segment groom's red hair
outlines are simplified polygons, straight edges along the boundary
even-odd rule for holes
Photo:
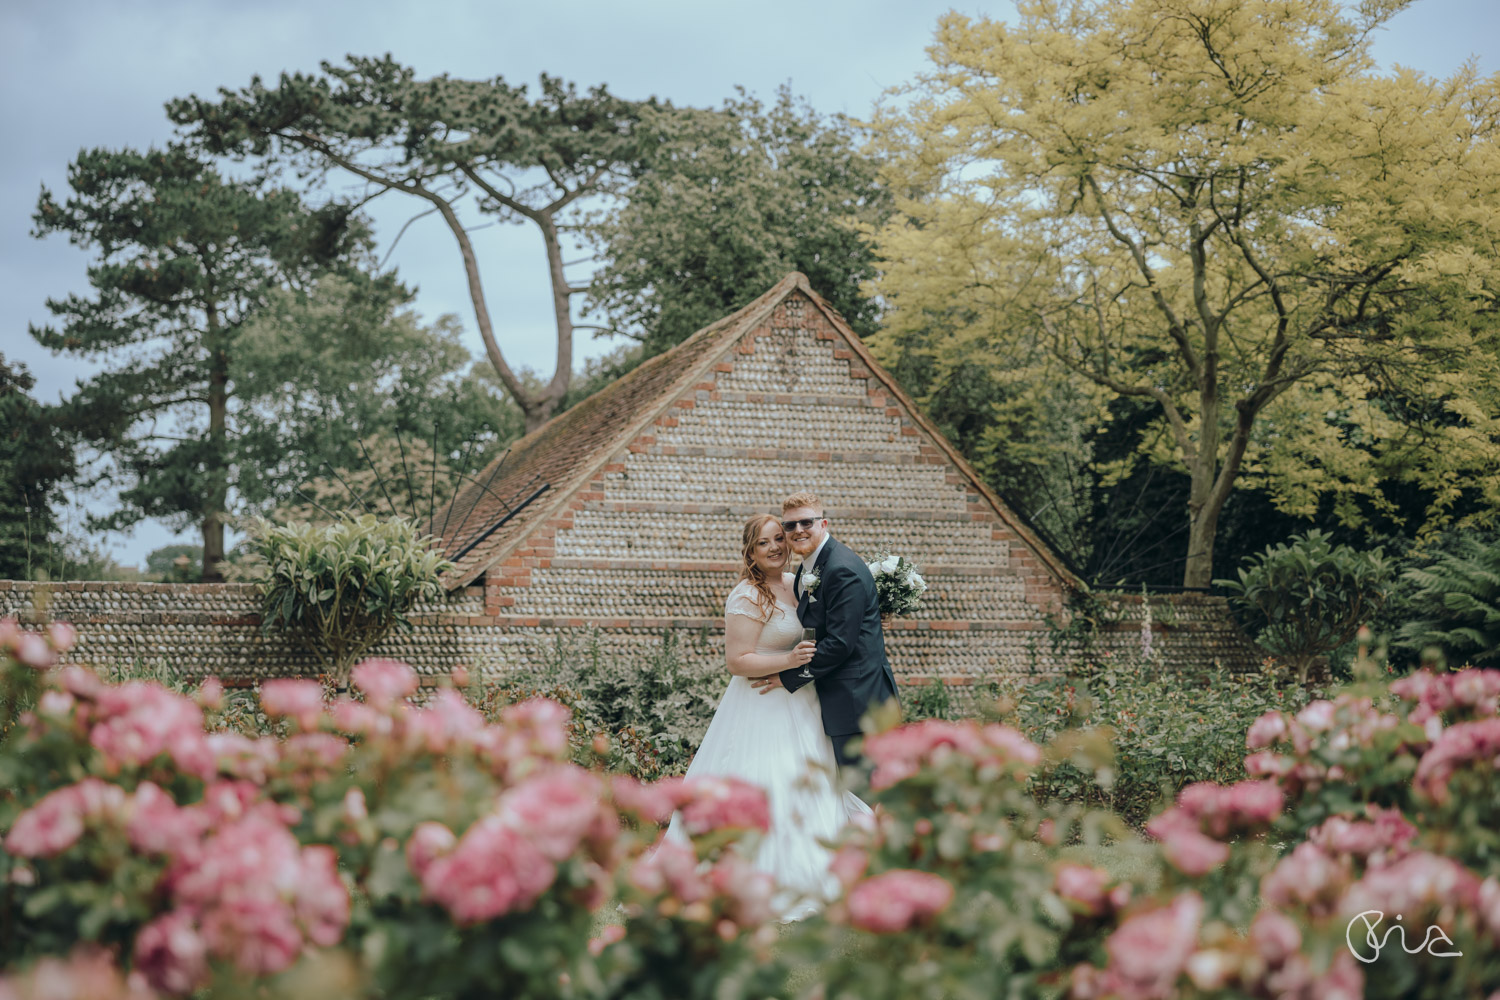
[[[821,499],[815,494],[809,491],[803,491],[792,494],[782,502],[782,512],[799,508],[811,508],[817,510],[826,515]]]

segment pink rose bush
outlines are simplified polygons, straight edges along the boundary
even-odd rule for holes
[[[175,997],[266,980],[333,959],[370,995],[413,998],[448,994],[625,997],[679,971],[688,952],[700,988],[732,969],[774,994],[787,967],[771,958],[771,885],[733,847],[768,827],[764,793],[738,782],[673,780],[652,785],[580,767],[568,709],[541,698],[504,707],[492,723],[450,686],[415,704],[416,671],[392,660],[365,661],[350,672],[355,696],[330,700],[313,680],[268,680],[259,691],[259,707],[283,737],[221,729],[233,700],[213,679],[186,695],[153,682],[106,683],[83,667],[58,665],[74,637],[64,626],[37,633],[0,621],[0,776],[14,793],[0,800],[0,862],[11,893],[0,898],[0,924],[18,929],[0,942],[0,962],[18,975],[0,980],[0,996]],[[681,809],[699,850],[650,849],[662,822]],[[597,913],[619,899],[637,922],[597,938]],[[47,993],[51,983],[95,983],[80,993]]]
[[[1467,670],[1443,676],[1422,671],[1387,685],[1365,682],[1294,712],[1267,712],[1246,733],[1246,770],[1255,779],[1227,786],[1192,785],[1148,825],[1169,871],[1152,911],[1145,897],[1130,905],[1099,958],[1072,971],[1072,996],[1137,998],[1182,996],[1363,997],[1490,996],[1500,979],[1500,863],[1492,833],[1500,819],[1500,746],[1493,737],[1500,672]],[[1247,933],[1241,932],[1247,903],[1257,907]],[[1139,956],[1157,956],[1148,967]]]
[[[1076,833],[1089,840],[1106,834],[1130,835],[1117,818],[1063,803],[1041,804],[1030,789],[1049,752],[1003,724],[928,720],[867,735],[864,749],[874,768],[867,800],[878,810],[874,828],[851,828],[832,860],[831,869],[847,895],[828,911],[829,933],[816,953],[823,964],[826,995],[872,998],[1029,995],[1060,987],[1072,965],[1099,947],[1116,910],[1131,898],[1131,890],[1101,871],[1068,860],[1060,845]],[[794,939],[813,929],[799,927]]]
[[[257,698],[276,735],[233,727],[245,699],[212,680],[185,694],[144,680],[112,684],[65,660],[73,630],[0,623],[0,927],[0,1000],[74,995],[137,1000],[274,989],[311,969],[339,969],[340,995],[397,998],[479,995],[600,999],[785,997],[794,964],[817,966],[809,992],[831,997],[1048,995],[1081,999],[1492,997],[1500,980],[1500,672],[1467,670],[1361,683],[1244,725],[1244,773],[1229,781],[1189,783],[1137,833],[1113,813],[1046,795],[1064,772],[1109,775],[1114,762],[1103,731],[1063,732],[1045,746],[1000,723],[924,721],[867,735],[874,821],[847,829],[830,852],[830,883],[842,891],[821,916],[777,928],[770,880],[747,862],[771,818],[761,790],[731,779],[644,781],[603,771],[563,705],[539,697],[480,713],[455,684],[423,692],[410,666],[382,659],[354,667],[352,696],[330,699],[313,681],[267,681]],[[1139,860],[1140,879],[1123,880],[1095,862],[1104,843]],[[660,829],[677,813],[690,844],[661,842]]]

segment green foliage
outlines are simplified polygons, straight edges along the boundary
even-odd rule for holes
[[[1107,660],[1094,674],[1071,678],[1045,678],[1002,690],[999,715],[1037,743],[1051,743],[1072,730],[1069,746],[1086,747],[1100,740],[1113,744],[1114,760],[1107,772],[1078,764],[1070,753],[1059,756],[1034,782],[1034,791],[1045,799],[1054,798],[1109,808],[1137,827],[1186,785],[1199,781],[1231,782],[1243,776],[1244,732],[1256,718],[1270,709],[1297,709],[1311,697],[1302,687],[1289,685],[1284,674],[1267,669],[1249,674],[1209,667],[1191,675],[1150,673],[1114,666]]]
[[[382,508],[385,513],[411,514],[413,500],[425,516],[431,492],[452,490],[452,481],[430,479],[434,446],[444,471],[456,473],[468,454],[468,475],[483,467],[493,450],[520,435],[521,413],[486,368],[475,369],[456,318],[444,315],[429,325],[395,301],[375,296],[359,282],[331,276],[307,291],[279,290],[240,334],[234,366],[237,411],[232,440],[237,459],[257,474],[241,476],[236,484],[237,512],[270,514],[278,505],[306,502],[290,492],[296,486],[336,511]],[[373,461],[401,508],[392,512],[381,490],[367,477]],[[339,481],[340,475],[363,495],[368,507],[351,496]],[[426,456],[415,470],[412,457],[418,449]]]
[[[36,382],[23,363],[10,364],[0,353],[0,579],[29,579],[44,563],[43,550],[59,526],[52,505],[61,499],[61,483],[73,472],[73,457],[56,429],[46,418],[45,410],[29,395]]]
[[[729,678],[716,663],[702,668],[703,657],[689,654],[700,650],[706,636],[687,644],[673,631],[665,631],[659,644],[642,653],[622,654],[604,647],[596,630],[586,638],[557,636],[551,645],[536,648],[534,667],[506,678],[522,690],[548,694],[567,704],[589,733],[609,734],[628,771],[648,777],[683,773],[697,750]]]
[[[1238,570],[1238,579],[1214,581],[1229,592],[1231,602],[1247,616],[1250,629],[1259,644],[1294,667],[1299,681],[1305,681],[1312,662],[1351,640],[1362,625],[1367,625],[1385,599],[1392,571],[1381,549],[1360,553],[1344,545],[1334,546],[1327,535],[1316,529],[1267,548]]]
[[[1419,654],[1433,646],[1451,665],[1500,666],[1500,536],[1458,538],[1452,551],[1434,553],[1428,560],[1403,572],[1401,582],[1401,605],[1407,618],[1395,636],[1394,646],[1407,654]]]
[[[957,717],[956,705],[948,687],[940,677],[932,677],[925,684],[911,686],[902,693],[902,713],[904,718],[911,721],[926,719],[952,720]]]
[[[929,396],[961,395],[984,372],[979,394],[1018,413],[1046,411],[1061,397],[1076,401],[1063,418],[1102,428],[1116,400],[1137,400],[1155,413],[1130,460],[1186,473],[1183,585],[1209,586],[1219,516],[1236,488],[1265,488],[1285,512],[1307,517],[1326,501],[1346,525],[1393,506],[1392,485],[1427,489],[1426,516],[1446,520],[1467,500],[1475,522],[1493,519],[1500,493],[1500,349],[1493,307],[1500,280],[1494,248],[1500,229],[1499,119],[1492,113],[1494,84],[1469,65],[1440,82],[1406,70],[1376,71],[1369,37],[1406,3],[1339,4],[1329,0],[1223,6],[1202,0],[1064,0],[1022,4],[1010,22],[951,13],[938,23],[929,70],[878,113],[873,127],[884,180],[897,200],[890,221],[872,232],[882,265],[874,288],[889,310],[874,350],[893,366],[909,353],[932,369]]]
[[[411,522],[398,518],[382,521],[369,514],[320,527],[300,522],[281,527],[259,518],[256,528],[258,549],[268,565],[268,577],[262,585],[263,629],[282,628],[320,659],[338,686],[346,686],[351,665],[394,630],[407,631],[412,627],[406,616],[417,603],[435,601],[444,595],[439,576],[453,568]]]
[[[243,470],[230,429],[231,399],[244,372],[239,363],[240,333],[280,288],[308,286],[319,274],[366,253],[370,239],[361,222],[343,205],[311,210],[295,192],[257,180],[229,180],[189,151],[173,145],[164,150],[85,150],[68,169],[69,197],[61,202],[43,188],[34,217],[37,237],[60,234],[98,255],[88,274],[94,295],[47,300],[59,327],[31,327],[31,335],[49,349],[104,362],[104,370],[84,381],[56,413],[58,424],[93,445],[110,462],[96,476],[125,484],[117,509],[91,523],[95,529],[117,529],[157,517],[177,529],[196,524],[204,533],[204,579],[219,579],[232,491],[258,481],[263,469]],[[401,293],[393,278],[370,279],[346,266],[373,299],[386,300]]]
[[[855,231],[854,223],[879,224],[889,211],[889,199],[876,180],[875,162],[859,148],[861,133],[847,119],[823,117],[783,86],[770,109],[742,90],[719,110],[651,110],[642,115],[640,131],[649,140],[638,175],[617,208],[595,219],[588,235],[604,261],[588,288],[588,311],[606,316],[613,330],[642,340],[647,356],[657,354],[754,299],[790,271],[799,269],[861,335],[873,333],[879,305],[861,293],[861,284],[875,276],[874,256]]]
[[[145,571],[152,579],[163,582],[189,582],[195,578],[193,571],[194,566],[201,563],[202,546],[191,544],[172,544],[152,550],[147,556]]]
[[[574,328],[569,302],[577,290],[565,274],[561,232],[575,225],[578,213],[589,198],[614,191],[640,159],[639,118],[656,103],[621,100],[601,85],[580,93],[574,84],[543,74],[535,95],[502,79],[462,80],[443,75],[424,80],[388,55],[382,58],[349,57],[346,65],[321,64],[321,75],[283,74],[273,89],[256,77],[241,91],[221,89],[217,101],[191,97],[169,102],[168,116],[210,154],[261,157],[267,169],[323,180],[340,175],[356,178],[377,194],[391,191],[416,200],[425,212],[436,211],[453,234],[461,252],[452,263],[466,274],[479,333],[494,371],[533,429],[553,413],[567,394],[572,374]],[[547,382],[534,385],[506,362],[493,329],[478,258],[462,214],[474,210],[503,222],[536,225],[545,248],[556,324],[556,365]]]

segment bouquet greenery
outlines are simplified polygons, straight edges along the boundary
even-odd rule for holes
[[[874,578],[882,618],[909,614],[921,608],[921,595],[928,589],[926,583],[914,564],[899,555],[890,555],[867,564]]]

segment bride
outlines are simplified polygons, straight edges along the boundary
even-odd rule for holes
[[[837,891],[837,882],[827,870],[832,854],[818,842],[834,839],[847,822],[870,817],[870,808],[853,793],[839,790],[834,749],[824,730],[816,687],[808,683],[791,694],[781,687],[761,696],[748,680],[801,666],[811,660],[816,644],[803,640],[790,573],[782,572],[791,554],[778,518],[763,514],[752,517],[744,527],[741,578],[728,596],[725,609],[727,668],[732,677],[687,774],[733,776],[764,788],[769,799],[771,826],[756,847],[753,865],[773,876],[779,888],[773,904],[782,920],[800,919],[818,911]],[[680,815],[674,816],[665,836],[686,843]]]

